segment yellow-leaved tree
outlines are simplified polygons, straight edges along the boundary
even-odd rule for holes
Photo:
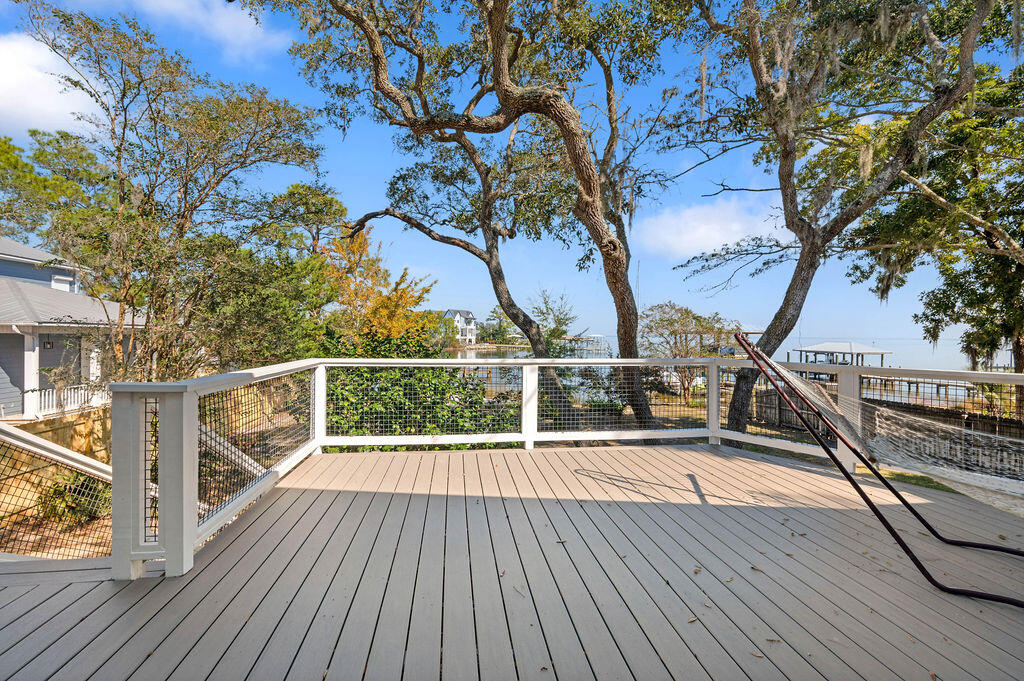
[[[417,310],[426,300],[435,282],[426,277],[413,277],[406,267],[395,279],[385,265],[381,252],[381,246],[370,238],[369,229],[349,237],[333,239],[323,250],[328,264],[328,272],[337,293],[337,308],[331,313],[332,325],[341,335],[353,339],[369,334],[384,338],[399,338],[410,331],[437,324],[436,314]]]

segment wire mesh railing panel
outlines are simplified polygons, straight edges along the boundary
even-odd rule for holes
[[[522,368],[517,366],[423,367],[375,367],[339,366],[327,368],[326,430],[328,436],[383,436],[517,433],[521,428],[522,394]]]
[[[934,378],[898,378],[864,374],[860,380],[860,402],[856,406],[862,436],[869,440],[879,455],[909,465],[917,462],[1024,480],[1024,386]]]
[[[703,365],[629,367],[615,366],[574,366],[540,367],[538,373],[539,391],[538,432],[665,430],[703,428],[707,426],[707,369]]]
[[[158,496],[148,491],[157,489],[159,483],[158,474],[159,428],[159,400],[155,397],[146,397],[144,403],[144,417],[143,488],[146,492],[143,510],[144,516],[144,538],[146,542],[156,542],[158,538]]]
[[[775,439],[814,444],[814,440],[791,409],[772,387],[761,373],[757,371],[757,377],[752,390],[745,433]],[[720,367],[720,426],[723,431],[729,431],[728,420],[737,381],[741,369],[734,367]],[[838,377],[834,373],[797,371],[801,378],[820,385],[834,401],[838,399]],[[828,428],[821,424],[820,420],[798,400],[794,400],[801,408],[801,412],[830,445],[835,445],[835,437]]]
[[[0,441],[0,552],[47,558],[84,558],[111,555],[111,486],[109,482],[55,462],[10,443]]]
[[[312,371],[302,371],[201,396],[199,402],[198,514],[200,523],[224,504],[235,498],[272,471],[282,461],[312,439]]]

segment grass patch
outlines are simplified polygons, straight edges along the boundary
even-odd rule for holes
[[[881,475],[887,479],[893,481],[905,483],[927,488],[951,493],[962,494],[956,490],[926,475],[910,473],[882,468],[878,468]],[[870,475],[869,470],[865,466],[857,465],[857,473]]]

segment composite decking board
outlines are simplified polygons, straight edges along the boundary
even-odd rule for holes
[[[594,515],[604,514],[610,522],[605,531],[606,537],[617,539],[616,549],[628,566],[640,575],[651,575],[645,581],[659,587],[664,584],[686,608],[695,607],[696,612],[676,616],[675,620],[705,630],[719,642],[724,650],[753,679],[824,678],[784,639],[751,610],[710,571],[703,568],[689,554],[673,555],[667,541],[658,542],[646,533],[651,524],[625,495],[612,488],[607,490],[590,477],[563,470],[563,475],[572,477],[586,489],[592,501],[585,508]],[[576,467],[589,464],[581,452],[569,454]],[[629,511],[622,509],[622,504],[630,505]],[[704,603],[713,604],[711,608],[701,607]]]
[[[250,509],[207,543],[197,555],[193,572],[183,578],[165,579],[162,575],[135,580],[129,588],[119,593],[95,613],[76,625],[56,646],[63,655],[45,661],[45,666],[39,664],[41,657],[27,665],[23,671],[25,678],[47,677],[77,679],[88,677],[115,650],[131,637],[142,623],[147,621],[181,589],[186,588],[191,579],[198,575],[238,537],[250,530],[250,536],[260,531],[259,520],[266,522],[274,515],[276,503],[282,501],[282,490],[274,490],[264,496]],[[94,618],[103,625],[97,627]]]
[[[444,537],[447,507],[446,498],[448,492],[450,457],[448,453],[438,453],[435,460],[430,497],[427,504],[421,549],[418,561],[417,575],[410,607],[409,634],[403,662],[403,678],[431,681],[440,678],[442,635],[442,598],[444,586],[443,574],[444,566]]]
[[[844,503],[842,507],[854,509],[856,514],[825,517],[813,505],[805,508],[793,507],[793,518],[810,518],[804,525],[816,531],[824,523],[838,535],[846,537],[856,545],[869,541],[875,542],[865,554],[857,555],[841,542],[839,547],[854,565],[863,565],[870,559],[875,559],[875,564],[865,568],[869,570],[886,569],[874,575],[881,580],[894,583],[901,582],[903,587],[915,587],[912,593],[918,593],[923,579],[869,511],[856,498],[849,504]],[[993,553],[983,551],[975,555],[975,551],[944,546],[930,537],[920,540],[898,520],[896,526],[902,526],[913,547],[934,569],[937,557],[944,552],[956,556],[959,574],[977,569],[979,561],[991,561],[994,557]],[[987,618],[1006,619],[1005,608],[992,609],[979,601],[946,594],[926,586],[926,593],[952,604],[955,612],[960,611],[975,616],[981,611]],[[770,470],[756,470],[758,476],[763,475],[766,483],[773,481],[774,475]],[[1001,575],[999,583],[992,588],[1006,590],[1007,575]],[[916,526],[916,521],[911,521],[910,527]],[[1024,633],[1017,633],[1018,641]],[[1010,584],[1020,581],[1012,578]],[[826,541],[832,539],[825,534]],[[902,588],[895,593],[902,594]],[[880,555],[882,562],[877,562]]]
[[[276,654],[280,656],[279,678],[285,675],[295,649],[282,644],[282,637],[290,635],[296,648],[323,595],[322,588],[334,573],[349,544],[366,507],[360,508],[361,499],[367,497],[366,486],[375,480],[378,484],[390,462],[389,458],[355,457],[351,459],[359,463],[350,480],[351,489],[339,490],[339,503],[334,507],[335,520],[334,527],[319,551],[311,559],[306,570],[296,568],[297,574],[294,581],[280,580],[252,615],[218,661],[208,677],[212,679],[245,679],[261,657]],[[262,669],[263,678],[270,678],[269,669]]]
[[[845,563],[862,567],[864,572],[853,574],[851,578],[864,581],[860,574],[871,575],[872,579],[892,584],[896,588],[889,596],[916,609],[922,607],[934,610],[940,619],[960,622],[966,627],[974,625],[991,626],[991,619],[1002,620],[1014,609],[1001,606],[991,606],[979,601],[942,593],[928,585],[887,534],[872,540],[872,533],[866,527],[854,525],[847,529],[847,524],[835,522],[827,525],[840,536],[845,537],[847,541],[838,541],[834,537],[820,531],[824,521],[833,519],[820,517],[820,512],[813,508],[793,508],[785,511],[791,522],[790,531],[799,527],[806,538],[828,550]],[[1010,640],[1003,647],[1024,646],[1020,638],[1024,633],[1018,632],[1013,636],[1013,626],[1008,630],[996,629],[993,636]],[[878,522],[872,515],[861,517],[869,527]],[[852,550],[851,544],[869,546],[869,551],[860,552]],[[977,560],[989,560],[992,553],[983,551]],[[933,545],[928,549],[942,551],[943,545]],[[865,541],[880,541],[881,545],[868,545]],[[1007,586],[1005,581],[997,587],[1006,591]],[[1006,624],[1019,626],[1014,620],[1006,620]],[[965,551],[951,548],[950,551]],[[874,584],[864,583],[870,588]]]
[[[489,459],[487,455],[464,454],[462,458],[464,467],[464,492],[466,500],[471,579],[473,588],[474,616],[480,673],[481,679],[499,679],[516,667],[509,624],[500,582],[502,575],[497,564],[480,474],[481,458],[486,466]],[[531,676],[542,666],[551,666],[544,663],[538,664],[535,658],[529,665],[533,670],[523,669],[524,674]]]
[[[848,509],[846,513],[835,513],[828,519],[831,527],[847,535],[854,533],[861,537],[857,542],[867,538],[880,542],[872,549],[899,562],[906,560],[890,537],[866,507],[847,485],[847,494],[830,487],[827,491],[829,504],[835,509]],[[929,537],[921,541],[920,528],[914,520],[891,504],[896,501],[891,498],[878,500],[890,505],[882,510],[927,563],[940,566],[939,572],[949,566],[958,565],[975,569],[972,573],[976,580],[989,580],[978,586],[993,586],[992,579],[999,581],[1005,579],[1005,575],[974,563],[969,556],[956,551],[942,550],[947,548]],[[765,476],[764,490],[759,492],[772,501],[782,501],[793,497],[786,492],[772,490],[785,489],[804,491],[805,487],[813,485],[810,481],[802,487],[797,487],[784,478],[780,480],[777,476],[778,471],[771,468],[745,469],[749,473]],[[813,505],[807,505],[807,512],[816,512],[820,510]],[[788,505],[794,508],[802,508],[798,500]],[[842,480],[835,483],[847,484]],[[986,552],[986,558],[992,555]]]
[[[236,656],[239,660],[238,670],[245,668],[244,662],[248,663],[248,679],[280,679],[286,676],[307,631],[324,601],[327,588],[337,573],[341,564],[353,548],[353,541],[367,513],[369,507],[387,472],[396,463],[394,455],[382,455],[373,461],[363,482],[359,485],[352,501],[346,509],[337,529],[296,593],[280,616],[270,636],[258,652],[241,649]],[[221,664],[212,674],[219,678],[229,678],[234,672]],[[239,637],[235,643],[245,643]]]
[[[476,654],[476,635],[473,613],[473,586],[470,575],[470,561],[467,519],[467,502],[465,493],[464,456],[460,453],[452,453],[449,462],[449,475],[445,522],[444,549],[445,555],[442,606],[441,678],[474,679],[480,677]]]
[[[366,453],[312,456],[197,553],[195,569],[183,578],[150,578],[120,583],[98,580],[109,574],[109,559],[64,564],[48,560],[42,572],[0,575],[0,678],[124,678],[135,669],[139,678],[259,679],[324,675],[356,679],[518,678],[522,679],[649,678],[659,671],[666,678],[695,678],[705,669],[716,679],[828,679],[959,678],[993,679],[1024,678],[1024,612],[943,594],[922,581],[839,473],[765,455],[706,445],[453,452]],[[1016,535],[1013,516],[985,508],[970,498],[897,485],[938,525],[956,536]],[[911,536],[930,566],[1019,592],[1024,568],[1001,556],[973,560],[927,538]],[[912,533],[913,518],[894,508],[895,526]],[[889,505],[885,490],[871,482],[868,494]],[[703,670],[686,664],[691,650]]]
[[[963,669],[936,649],[927,660],[918,659],[925,653],[903,650],[901,638],[906,638],[906,631],[894,622],[884,617],[874,617],[867,623],[861,620],[862,613],[868,612],[872,602],[881,609],[885,604],[882,600],[864,602],[853,596],[854,586],[844,582],[844,575],[838,572],[832,581],[824,579],[805,564],[815,559],[798,544],[792,541],[786,546],[792,554],[771,545],[764,537],[723,509],[719,509],[714,518],[717,524],[737,540],[736,548],[742,552],[752,564],[777,576],[779,582],[787,585],[794,597],[820,609],[825,617],[847,632],[855,635],[865,653],[870,654],[902,677],[925,676],[932,672],[951,678],[965,675]],[[653,476],[672,475],[655,456],[644,462]],[[705,479],[711,484],[710,475]]]
[[[569,491],[547,466],[541,467],[537,457],[525,453],[516,455],[523,469],[541,496],[559,500],[549,507],[553,509],[552,520],[578,533],[582,541],[579,546],[566,542],[567,550],[581,549],[584,560],[592,559],[597,564],[669,671],[673,678],[711,679],[711,669],[727,678],[741,678],[745,674],[715,641],[712,647],[703,639],[690,638],[684,635],[686,621],[693,615],[692,611],[672,613],[661,606],[649,589],[625,564],[578,501],[579,490]],[[706,654],[718,656],[710,668],[700,661]],[[674,622],[669,616],[673,614],[682,616]],[[704,645],[694,646],[695,641]]]
[[[0,594],[0,609],[27,593],[39,584],[27,584],[25,585],[14,585],[4,587]]]
[[[294,496],[286,496],[283,490],[274,490],[252,509],[230,525],[198,553],[195,568],[187,575],[176,578],[154,577],[157,584],[155,588],[102,630],[94,632],[94,639],[78,654],[55,673],[53,678],[80,679],[90,677],[161,612],[162,608],[180,593],[195,585],[209,570],[225,574],[246,550],[258,542],[264,530],[279,518],[278,510],[282,513],[294,502]]]
[[[38,586],[12,602],[0,609],[0,633],[27,612],[40,607],[48,600],[70,586],[71,584],[44,583]]]
[[[219,588],[232,589],[243,584],[297,523],[308,516],[308,511],[319,497],[317,490],[285,490],[284,497],[291,500],[288,509],[276,517],[251,546],[246,546],[233,562],[216,560],[160,609],[157,615],[148,622],[96,671],[95,678],[131,678],[148,679],[155,675],[166,676],[174,667],[174,647],[192,639],[194,633],[183,623],[197,620],[192,614],[205,606],[216,607],[222,602],[218,593]],[[323,473],[327,473],[330,467],[324,467]],[[157,665],[159,660],[164,660],[165,664]]]
[[[762,638],[758,645],[748,638],[718,610],[701,607],[708,597],[690,578],[693,566],[683,567],[673,564],[662,555],[652,561],[649,554],[658,552],[657,546],[648,544],[646,555],[636,546],[643,538],[631,536],[640,533],[631,520],[610,510],[611,503],[591,478],[576,475],[567,465],[577,462],[570,451],[562,457],[539,456],[537,463],[547,475],[556,476],[567,492],[579,499],[580,506],[626,569],[635,576],[663,611],[671,624],[688,643],[713,678],[740,678],[743,674],[752,679],[785,681],[788,677],[764,654],[769,647]],[[719,626],[711,626],[710,620]]]
[[[987,525],[987,532],[973,521],[973,513],[959,512],[956,516],[967,531],[958,532],[948,526],[949,516],[941,511],[942,504],[926,504],[917,508],[942,531],[953,536],[978,539],[998,544],[1012,545],[1012,542],[999,540],[998,533],[1008,533],[1014,525],[1019,529],[1024,527],[1024,520],[1013,515],[1000,512],[1002,525]],[[813,487],[831,496],[835,502],[857,510],[860,514],[871,515],[869,511],[837,471],[826,469],[811,475],[803,475],[800,481],[803,485]],[[902,524],[910,539],[915,541],[924,529],[898,502],[891,494],[871,478],[857,476],[872,500],[884,507],[883,511]],[[766,469],[776,477],[792,482],[799,476],[797,470],[779,464],[783,459],[752,454],[743,467],[747,470],[759,468],[758,464],[768,464],[772,468]],[[912,503],[925,491],[943,495],[965,505],[964,511],[971,507],[980,510],[988,508],[984,504],[963,496],[920,488],[908,489],[906,485],[896,485]],[[1016,572],[1024,571],[1015,557],[988,551],[988,562]],[[737,455],[721,457],[715,447],[705,448],[726,461],[735,459]],[[885,532],[875,520],[877,531]],[[922,546],[926,550],[934,548],[932,544]]]
[[[47,573],[71,573],[77,571],[84,571],[108,569],[110,558],[106,557],[61,559],[47,559],[31,558],[23,560],[0,561],[0,584],[6,584],[4,578],[9,575],[24,574],[32,574],[41,577]]]
[[[615,487],[626,495],[627,501],[619,503],[620,508],[681,566],[692,565],[702,570],[693,578],[713,601],[716,607],[729,608],[730,616],[752,634],[759,633],[755,620],[745,618],[748,611],[779,635],[766,636],[784,641],[798,651],[820,676],[829,679],[871,679],[858,674],[842,656],[846,651],[854,649],[853,643],[837,652],[832,649],[846,636],[814,612],[800,604],[780,606],[775,601],[785,603],[787,599],[777,597],[786,593],[770,581],[759,580],[756,584],[750,576],[749,563],[735,553],[717,537],[689,520],[672,512],[670,504],[652,502],[650,495],[625,485],[597,479],[603,487]],[[609,461],[595,451],[587,451],[587,458],[597,467],[615,471],[624,477],[636,472],[636,468],[625,468],[613,456]],[[897,678],[890,670],[881,666],[874,670],[878,678]],[[738,608],[727,596],[728,592],[735,596],[743,606]],[[726,593],[716,590],[716,583],[727,586]],[[797,675],[804,673],[804,667],[795,667]],[[795,668],[787,667],[787,673],[793,673]]]
[[[911,543],[921,548],[925,556],[941,546],[929,536],[924,544],[917,539],[925,530],[897,501],[889,492],[876,483],[870,482],[864,486],[870,497],[882,506],[884,513],[902,527]],[[859,498],[855,497],[847,482],[834,473],[826,477],[822,475],[811,477],[806,483],[836,495],[836,502],[865,514],[871,514]],[[973,538],[996,543],[1007,544],[997,539],[1000,532],[1009,532],[1012,525],[1002,525],[1000,529],[986,533],[979,530],[968,532],[953,529],[934,512],[932,504],[925,504],[917,508],[946,534],[964,538]],[[1002,572],[1020,574],[1023,570],[1019,558],[992,552],[985,552],[985,563],[999,572],[997,579],[1002,577]],[[776,465],[771,471],[774,476],[792,481],[791,471]],[[952,556],[953,560],[968,558],[968,564],[973,564],[968,557],[974,552],[964,554],[946,551],[947,555]],[[903,491],[913,502],[918,492],[904,489]],[[1017,519],[1016,527],[1024,526],[1024,520]],[[983,507],[979,502],[973,502],[976,507]],[[876,521],[876,530],[883,531]],[[959,513],[963,517],[969,514]]]
[[[68,613],[72,622],[71,628],[45,650],[15,672],[10,678],[14,681],[28,681],[38,679],[49,679],[70,660],[86,647],[97,635],[139,601],[156,586],[159,580],[155,579],[140,579],[132,582],[86,616],[75,616],[75,610]]]
[[[108,580],[112,578],[112,570],[108,567],[85,570],[73,570],[64,572],[50,571],[34,575],[30,573],[18,573],[6,575],[2,579],[3,583],[9,586],[52,584],[66,584],[78,582],[92,582]]]
[[[363,679],[401,679],[406,646],[409,639],[409,628],[413,594],[416,583],[419,558],[424,541],[435,539],[424,537],[427,505],[431,495],[437,461],[436,457],[423,455],[419,467],[399,539],[382,598],[377,620],[371,632],[371,639],[364,670],[359,670]]]
[[[4,653],[24,638],[30,635],[77,601],[102,584],[94,582],[68,584],[65,587],[31,609],[21,613],[18,617],[8,620],[4,620],[4,625],[0,630],[0,654]]]
[[[24,623],[19,623],[19,629],[25,627],[24,634],[18,641],[14,641],[0,653],[0,669],[17,671],[34,660],[68,632],[75,624],[84,619],[108,601],[118,592],[128,586],[126,582],[105,581],[77,596],[72,601],[59,608],[49,619],[30,631]],[[0,649],[5,647],[0,643]]]
[[[390,467],[382,483],[381,492],[374,497],[352,543],[353,550],[346,555],[325,593],[324,598],[297,651],[288,673],[288,678],[301,679],[319,679],[325,676],[337,641],[351,608],[354,596],[363,577],[373,549],[379,544],[384,547],[390,540],[389,532],[393,530],[396,538],[400,529],[398,508],[401,504],[393,490],[409,465],[410,456],[395,456],[395,464]]]
[[[880,607],[876,597],[871,603],[875,608],[875,614],[882,614],[914,634],[919,639],[930,643],[934,649],[945,652],[954,651],[956,659],[970,661],[975,655],[982,656],[981,669],[991,660],[1012,676],[1020,663],[987,639],[1000,636],[1001,631],[981,622],[975,622],[992,631],[984,638],[976,636],[971,629],[961,626],[956,619],[947,618],[942,612],[933,610],[939,592],[923,581],[914,571],[917,581],[886,594]],[[848,563],[859,557],[842,543],[834,542],[817,531],[813,518],[809,525],[801,527],[799,523],[800,512],[791,512],[787,509],[786,514],[794,520],[793,529],[806,529],[806,539],[826,545],[831,543],[839,562]],[[855,570],[844,573],[851,582],[846,591],[852,595],[863,594],[864,587],[873,594],[877,594],[877,573]],[[744,509],[750,516],[759,513],[764,516],[763,525],[769,531],[765,536],[784,536],[787,531],[779,525],[778,518],[771,518],[771,509],[760,507]],[[820,564],[809,563],[812,570],[824,575]],[[824,558],[829,569],[835,559]],[[922,612],[933,613],[925,617],[920,616]],[[919,600],[913,600],[911,596],[916,594]],[[1009,609],[1002,606],[994,606],[998,609]],[[988,676],[998,673],[989,671]],[[857,582],[864,586],[858,589]]]
[[[609,579],[672,674],[673,678],[742,678],[747,675],[743,669],[707,631],[703,625],[693,626],[694,611],[678,600],[664,578],[644,578],[644,570],[631,570],[619,552],[623,547],[622,543],[613,544],[606,533],[613,531],[610,523],[600,516],[595,517],[588,512],[587,493],[570,475],[568,482],[560,473],[565,466],[561,456],[554,462],[542,455],[524,453],[517,455],[527,474],[533,476],[535,486],[543,495],[558,499],[567,521],[578,531],[586,547]],[[773,677],[778,670],[771,669],[769,673]],[[768,674],[757,678],[770,678]]]
[[[678,494],[674,489],[659,489],[649,482],[656,474],[629,462],[627,450],[616,450],[594,454],[607,467],[624,476],[641,474],[644,478],[635,478],[639,494],[647,498],[645,507],[662,512],[652,518],[670,535],[683,532],[708,549],[710,553],[702,558],[711,562],[724,561],[732,575],[750,583],[781,611],[794,615],[809,634],[831,651],[830,656],[856,668],[865,679],[906,678],[893,668],[908,667],[916,674],[922,673],[920,667],[911,661],[890,659],[893,653],[902,659],[902,654],[873,633],[859,629],[866,636],[869,643],[882,645],[882,661],[871,653],[856,661],[846,661],[845,657],[862,649],[845,626],[857,622],[831,608],[824,608],[821,598],[800,598],[799,594],[808,591],[802,583],[781,571],[770,573],[753,569],[763,563],[762,556],[741,541],[700,504],[696,505],[677,498]],[[822,672],[828,679],[849,673],[840,668],[828,673]],[[813,655],[817,664],[821,652]]]
[[[326,679],[347,681],[362,679],[374,633],[380,618],[384,595],[395,561],[396,554],[413,499],[413,492],[432,462],[424,464],[423,455],[409,455],[396,487],[391,491],[393,495],[379,533],[371,548],[363,574],[351,597],[347,614],[342,622],[328,658]]]
[[[998,642],[1004,650],[1024,647],[1020,641],[1014,638],[1005,630],[991,627],[991,622],[978,616],[977,612],[978,601],[955,596],[948,597],[924,582],[913,566],[901,563],[898,569],[905,570],[906,576],[898,574],[889,560],[887,568],[851,548],[847,542],[839,542],[819,530],[822,525],[821,521],[813,517],[803,520],[805,511],[787,508],[786,515],[792,522],[780,529],[778,519],[768,521],[766,526],[776,532],[782,532],[784,537],[787,532],[800,531],[805,539],[829,550],[843,563],[861,567],[862,571],[850,571],[848,578],[862,583],[869,588],[877,587],[878,580],[892,583],[895,589],[886,595],[910,612],[917,613],[924,607],[935,614],[929,622],[948,622],[953,624],[954,630],[944,632],[953,635],[960,641],[966,636],[968,641],[979,638],[973,633],[973,627],[977,626],[992,629],[986,639],[978,642],[983,646]],[[1003,612],[994,612],[990,608],[987,612],[989,618],[1004,616]],[[962,609],[951,609],[946,606],[951,602],[958,606],[975,606]],[[849,542],[864,541],[863,537],[850,536]],[[995,606],[999,610],[1005,610],[1000,606]]]
[[[294,524],[285,530],[278,543],[272,543],[276,536],[269,531],[260,541],[272,545],[262,553],[262,558],[246,556],[253,564],[240,574],[233,574],[231,580],[223,580],[197,604],[167,637],[145,660],[135,673],[138,678],[151,678],[167,670],[175,670],[171,678],[195,679],[201,669],[208,672],[236,630],[277,580],[299,548],[330,507],[334,495],[326,492],[345,471],[344,467],[329,466],[310,486],[309,493],[316,495],[311,505],[301,513]],[[196,649],[197,638],[207,645]]]
[[[766,529],[765,533],[754,533],[750,536],[776,538],[777,548],[766,550],[765,555],[781,566],[788,561],[785,549],[789,549],[802,566],[810,570],[801,576],[805,582],[823,591],[831,584],[845,584],[842,590],[843,594],[853,600],[848,608],[852,614],[857,612],[857,601],[871,609],[873,615],[880,615],[893,624],[889,627],[885,621],[872,616],[867,623],[881,633],[888,633],[889,640],[898,641],[900,632],[913,631],[916,639],[931,647],[934,654],[946,659],[952,664],[951,651],[957,659],[971,662],[983,669],[991,663],[988,657],[999,660],[1003,674],[1016,666],[1017,661],[979,638],[973,642],[985,657],[979,657],[971,647],[963,646],[958,640],[970,634],[961,627],[954,625],[941,632],[933,628],[928,622],[920,621],[904,609],[897,607],[871,590],[850,579],[850,574],[836,571],[827,563],[821,563],[819,558],[807,553],[788,537],[779,532],[780,524],[769,517],[767,511],[758,505],[741,508],[745,516]],[[929,658],[931,666],[939,671],[943,662],[933,656]],[[988,669],[985,678],[999,678],[999,669]],[[710,483],[708,488],[715,489],[714,483]],[[764,516],[765,520],[757,519],[758,515]]]
[[[320,480],[321,498],[326,506],[318,516],[311,512],[315,525],[307,532],[307,525],[296,526],[239,592],[217,615],[200,624],[206,627],[189,651],[179,651],[179,655],[186,653],[169,678],[193,679],[206,678],[241,631],[249,623],[259,624],[264,621],[257,614],[276,589],[286,591],[289,584],[300,583],[321,551],[340,520],[338,511],[345,505],[346,497],[337,490],[350,479],[359,462],[353,459],[338,467],[332,467],[334,476]],[[246,637],[244,641],[251,656],[254,638]],[[266,616],[271,617],[272,609]]]
[[[596,607],[615,645],[619,650],[635,679],[671,679],[672,673],[665,661],[596,559],[589,551],[583,538],[564,515],[560,501],[539,493],[520,461],[514,452],[505,452],[504,457],[512,478],[532,517],[532,526],[539,533],[549,561],[558,577],[571,572],[578,576],[579,584]],[[563,567],[556,567],[555,561],[559,562]],[[697,673],[699,666],[692,672]]]
[[[556,678],[570,680],[595,678],[586,654],[555,582],[533,534],[520,531],[518,539],[514,534],[512,524],[514,509],[507,506],[498,486],[494,465],[496,454],[490,453],[479,467],[480,480],[496,564],[499,569],[499,581],[506,610],[518,677],[523,680]]]
[[[504,452],[493,455],[492,460],[500,493],[506,500],[506,509],[518,542],[536,543],[537,552],[531,558],[539,565],[545,565],[561,596],[561,601],[587,656],[596,679],[634,679],[629,666],[591,592],[573,565],[561,544],[561,539],[543,516],[538,500],[522,496],[528,493],[525,487],[520,489],[515,480]],[[653,655],[648,644],[648,651]]]

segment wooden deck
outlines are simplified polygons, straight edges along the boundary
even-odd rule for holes
[[[0,677],[18,679],[477,679],[685,679],[750,680],[1024,679],[1024,610],[941,594],[923,580],[837,474],[823,467],[715,446],[315,455],[198,553],[195,570],[181,578],[150,577],[130,583],[107,581],[103,560],[62,565],[51,561],[2,567],[0,595]],[[1024,560],[946,547],[923,535],[902,509],[884,506],[934,571],[953,583],[1024,594]],[[952,535],[1023,544],[1024,521],[957,495],[904,486],[927,516]]]

